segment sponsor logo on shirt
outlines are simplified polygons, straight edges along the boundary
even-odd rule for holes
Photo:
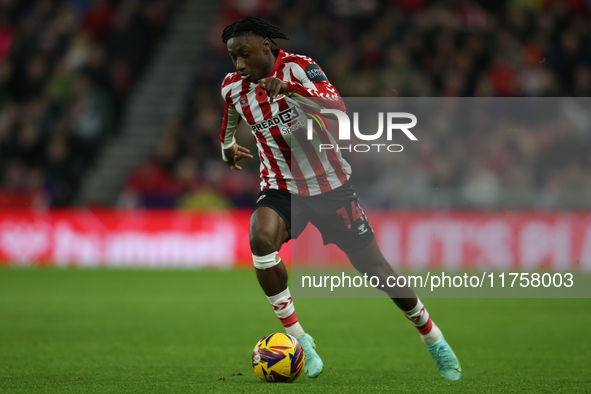
[[[324,73],[323,72],[317,64],[311,64],[309,65],[308,65],[305,71],[307,76],[310,80],[310,81],[317,82],[321,82],[326,81],[328,80]]]
[[[290,134],[294,131],[305,126],[306,123],[304,119],[298,119],[301,115],[300,111],[296,107],[292,107],[275,115],[273,118],[264,120],[251,126],[252,132],[262,131],[274,126],[278,126],[283,134]]]

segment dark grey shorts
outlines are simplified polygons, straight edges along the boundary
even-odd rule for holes
[[[374,238],[373,231],[364,213],[359,204],[359,200],[351,183],[347,182],[342,186],[329,192],[314,196],[303,197],[284,191],[269,189],[262,191],[252,211],[264,206],[274,209],[284,221],[291,239],[296,239],[304,230],[308,223],[312,223],[321,233],[325,244],[335,244],[346,253],[355,252],[363,249],[369,245]]]

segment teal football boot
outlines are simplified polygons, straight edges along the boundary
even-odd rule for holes
[[[315,340],[308,334],[304,334],[304,335],[298,338],[297,339],[301,345],[304,351],[305,356],[304,373],[310,378],[316,378],[323,370],[323,362],[315,350],[316,346]]]
[[[436,343],[427,347],[433,358],[442,377],[446,380],[460,380],[462,370],[458,359],[451,348],[447,343],[442,334],[441,340]]]

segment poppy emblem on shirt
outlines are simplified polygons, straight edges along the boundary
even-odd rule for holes
[[[268,96],[267,92],[263,89],[259,87],[258,86],[255,90],[255,92],[256,98],[259,103],[264,102],[266,102],[268,98]]]

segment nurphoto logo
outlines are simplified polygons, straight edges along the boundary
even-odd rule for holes
[[[383,111],[378,113],[378,129],[376,133],[369,135],[360,133],[359,126],[359,112],[353,112],[353,132],[358,139],[365,141],[374,141],[379,139],[382,135],[384,131],[384,117],[386,120],[386,136],[388,141],[392,140],[393,130],[401,130],[410,140],[417,141],[417,138],[408,130],[417,124],[417,120],[416,116],[410,113],[402,112],[388,112],[384,115]],[[344,150],[359,152],[368,152],[375,149],[378,153],[383,146],[389,152],[397,153],[403,151],[403,146],[399,144],[395,144],[373,143],[374,144],[351,144],[347,145],[319,144],[319,151],[333,149],[337,151]],[[331,114],[337,117],[339,128],[338,139],[341,141],[351,140],[351,123],[348,115],[343,111],[331,109],[321,109],[321,114]],[[307,136],[308,140],[313,140],[313,119],[307,119]],[[399,119],[405,118],[410,120],[410,123],[394,123],[394,119]]]

